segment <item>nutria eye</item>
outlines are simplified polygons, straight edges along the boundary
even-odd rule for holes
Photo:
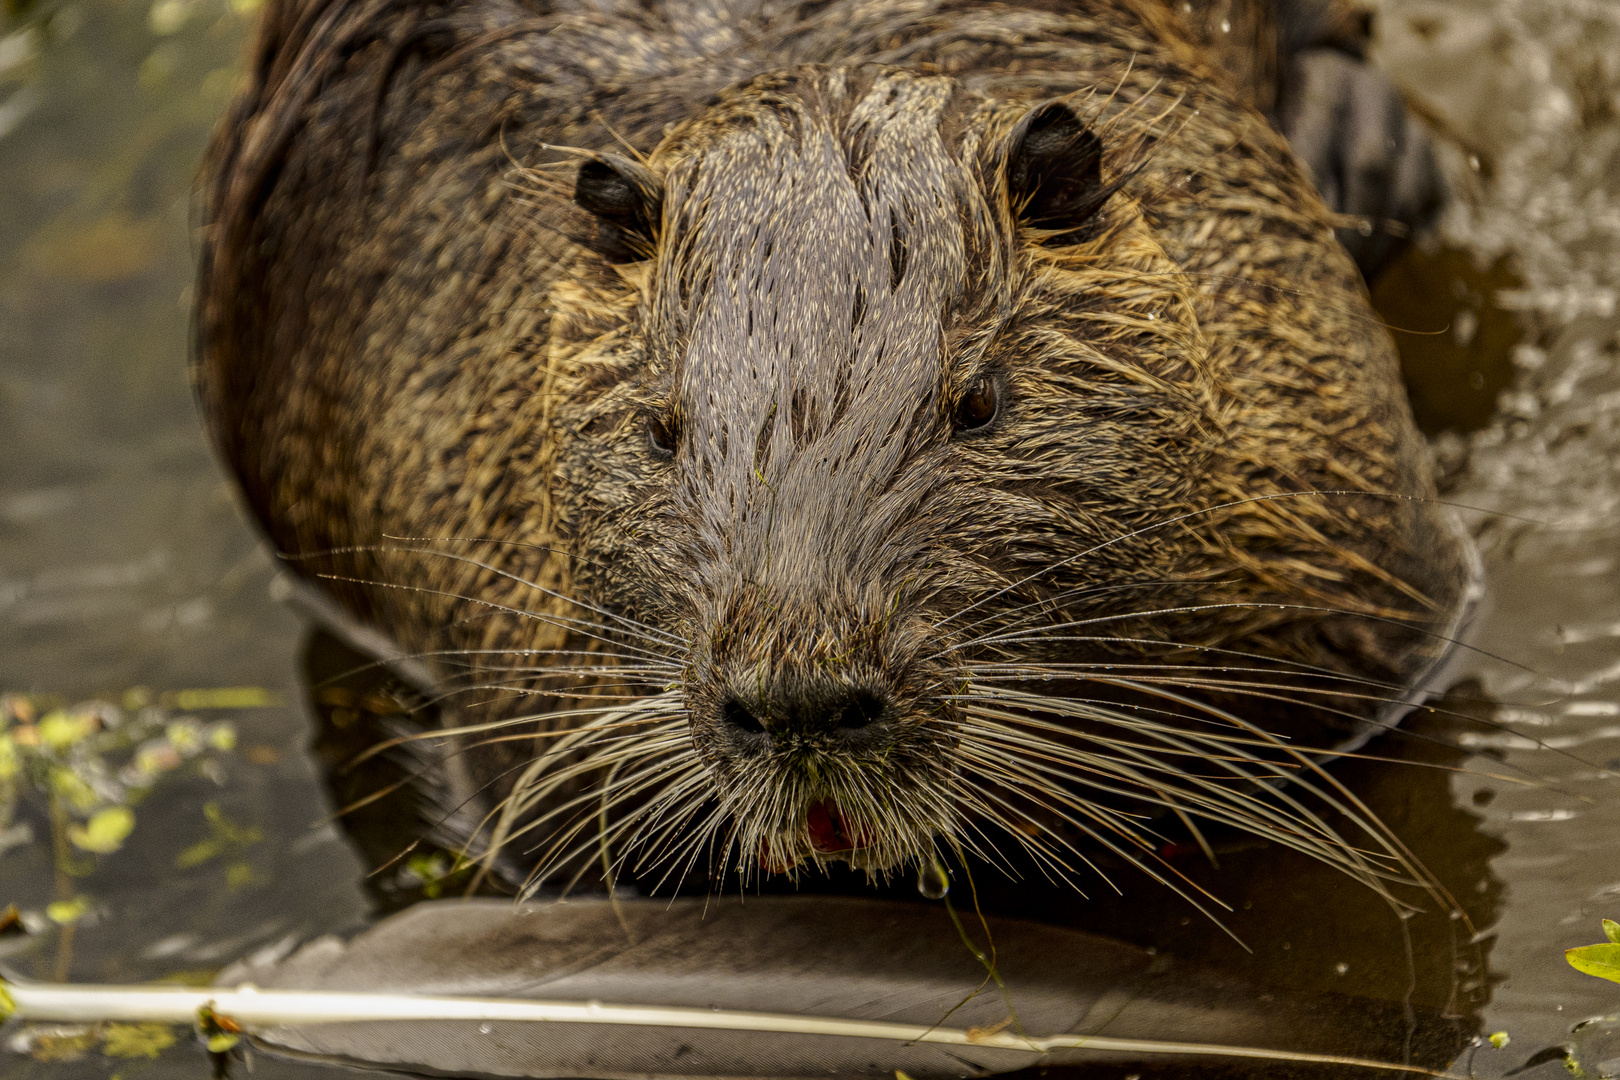
[[[676,436],[673,425],[660,416],[650,416],[647,422],[647,435],[649,444],[655,456],[666,460],[673,457],[676,446]]]
[[[981,377],[958,404],[954,420],[958,430],[967,431],[983,428],[991,423],[997,415],[999,403],[998,387],[993,377],[986,375]]]

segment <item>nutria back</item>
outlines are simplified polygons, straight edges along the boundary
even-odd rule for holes
[[[1129,848],[1133,829],[1120,806],[1144,803],[1314,846],[1293,811],[1253,812],[1253,781],[1317,768],[1300,754],[1357,738],[1440,651],[1465,589],[1464,551],[1437,505],[1391,348],[1327,211],[1279,136],[1168,8],[1144,0],[576,2],[289,0],[268,6],[251,86],[218,133],[206,185],[196,373],[213,433],[274,545],[357,618],[438,665],[446,690],[469,689],[480,732],[477,773],[509,796],[488,846],[523,830],[549,838],[541,870],[573,858],[580,836],[681,861],[718,836],[736,866],[785,871],[834,856],[882,872],[1000,832],[1067,868],[1074,835]]]

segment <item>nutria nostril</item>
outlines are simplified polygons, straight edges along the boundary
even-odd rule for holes
[[[725,726],[733,731],[749,735],[765,734],[766,728],[747,706],[735,698],[729,698],[722,707],[722,719]]]
[[[838,728],[846,730],[858,730],[880,719],[884,711],[884,704],[877,696],[865,691],[856,691],[838,714]]]
[[[720,707],[720,720],[734,748],[761,750],[770,745],[783,745],[808,736],[848,743],[866,743],[879,733],[888,705],[883,696],[866,689],[849,690],[839,689],[831,693],[802,689],[784,691],[757,700],[734,693],[727,696]]]

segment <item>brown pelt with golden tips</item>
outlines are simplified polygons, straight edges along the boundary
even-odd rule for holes
[[[204,184],[196,372],[209,423],[258,520],[294,569],[464,693],[459,746],[496,800],[473,849],[523,845],[538,881],[598,858],[626,873],[713,857],[741,871],[794,871],[835,858],[884,873],[947,851],[1020,843],[1064,874],[1080,865],[1081,840],[1140,853],[1134,805],[1250,828],[1374,878],[1362,855],[1286,796],[1262,814],[1253,781],[1284,775],[1332,797],[1311,750],[1352,742],[1436,655],[1465,588],[1465,552],[1437,505],[1390,344],[1323,204],[1208,25],[1148,0],[269,0],[246,91],[218,132]]]

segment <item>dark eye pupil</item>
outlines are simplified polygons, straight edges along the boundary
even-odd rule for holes
[[[673,454],[675,447],[675,438],[671,426],[663,418],[654,416],[649,418],[647,425],[647,432],[650,445],[656,453],[665,456]]]
[[[958,407],[956,420],[959,427],[966,429],[982,427],[990,422],[995,416],[997,407],[997,395],[995,381],[986,375],[963,399]]]

